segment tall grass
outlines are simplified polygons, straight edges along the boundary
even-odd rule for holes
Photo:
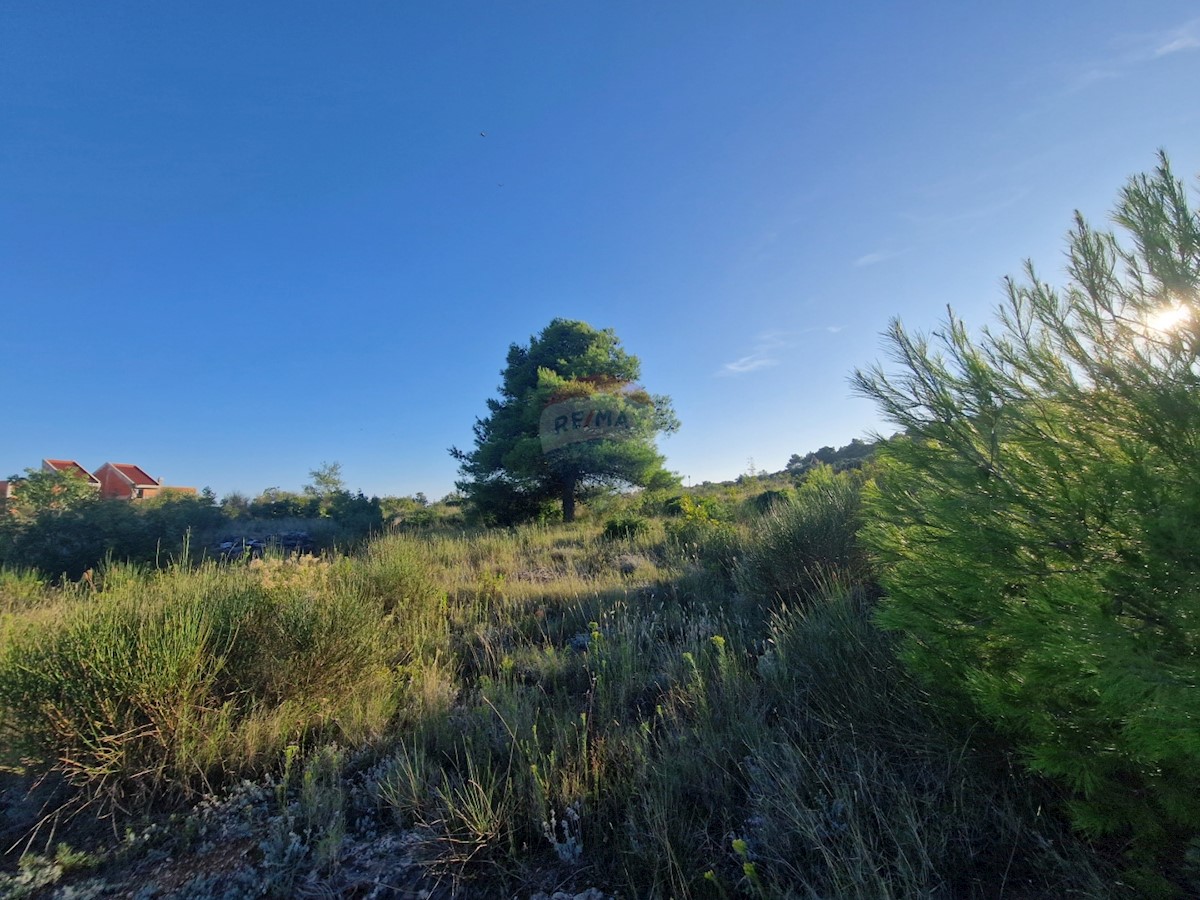
[[[175,567],[152,573],[116,564],[104,572],[100,591],[77,588],[62,593],[52,618],[11,625],[0,653],[0,698],[28,753],[50,761],[73,781],[123,804],[140,803],[172,790],[186,797],[231,777],[261,772],[273,766],[286,745],[328,737],[359,742],[382,732],[394,713],[400,696],[393,668],[403,649],[396,626],[386,621],[383,601],[346,589],[329,564],[309,558],[294,561],[268,560],[240,566]]]
[[[114,566],[92,585],[69,586],[41,600],[27,582],[0,645],[0,701],[27,746],[80,783],[125,804],[214,790],[245,774],[284,771],[298,746],[326,797],[345,757],[327,747],[375,748],[370,790],[396,827],[421,827],[447,871],[469,883],[466,893],[497,895],[595,884],[626,896],[971,896],[1105,893],[1096,862],[1036,802],[1043,788],[1017,774],[967,726],[940,711],[896,661],[890,640],[870,623],[870,590],[826,536],[837,506],[817,497],[786,521],[788,541],[771,528],[697,525],[694,543],[655,520],[625,536],[603,533],[600,522],[466,534],[400,534],[379,538],[354,557],[144,571]],[[323,844],[312,852],[331,871],[350,822],[337,803],[309,800]],[[810,547],[803,569],[786,553],[771,561],[782,546]]]
[[[871,578],[870,565],[857,537],[861,514],[861,472],[835,474],[829,466],[816,467],[791,499],[773,504],[757,525],[753,540],[748,543],[736,576],[739,590],[773,604],[790,600],[794,604],[808,594],[819,593],[825,580],[831,577],[852,583],[865,583]]]
[[[47,595],[46,582],[35,571],[0,568],[0,616],[7,614],[21,612],[45,602]]]
[[[800,608],[783,609],[770,623],[770,654],[760,659],[763,687],[773,709],[795,711],[777,720],[775,730],[788,736],[758,746],[750,766],[751,813],[745,835],[769,881],[805,896],[864,897],[1039,895],[1052,890],[1073,896],[1107,896],[1112,888],[1096,863],[1055,816],[1038,808],[1055,796],[1046,786],[1023,774],[1000,741],[939,709],[896,659],[893,639],[871,623],[871,604],[858,589],[835,589]]]

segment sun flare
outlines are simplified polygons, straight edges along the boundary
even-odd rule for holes
[[[1164,307],[1149,315],[1145,321],[1146,326],[1150,331],[1165,335],[1171,333],[1191,319],[1191,312],[1190,308],[1181,304],[1176,304]]]

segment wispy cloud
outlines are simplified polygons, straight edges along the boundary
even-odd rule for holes
[[[740,358],[724,364],[715,374],[719,376],[736,376],[778,365],[784,352],[797,344],[798,337],[816,332],[837,333],[844,329],[840,324],[805,329],[797,331],[770,331],[761,333],[752,352]]]
[[[740,375],[780,364],[779,352],[789,347],[788,332],[775,330],[759,334],[754,348],[752,352],[740,358],[724,364],[716,374],[720,375]]]
[[[895,258],[901,255],[905,251],[891,250],[881,250],[868,253],[856,258],[853,262],[853,266],[857,268],[873,266]]]
[[[1151,32],[1127,33],[1119,37],[1114,43],[1120,46],[1108,59],[1094,60],[1067,72],[1064,91],[1068,94],[1084,91],[1096,84],[1123,77],[1137,67],[1171,55],[1200,49],[1200,18],[1194,18],[1172,28]]]
[[[727,375],[742,374],[764,368],[778,365],[779,359],[767,355],[765,351],[758,351],[742,358],[724,364],[719,373]]]
[[[749,235],[739,254],[739,264],[746,266],[758,266],[764,262],[786,254],[790,256],[794,251],[794,244],[805,239],[803,230],[811,225],[815,215],[814,208],[825,202],[829,202],[829,189],[823,185],[800,190],[796,195],[779,197],[775,208],[766,214],[764,230]]]
[[[903,218],[915,225],[930,227],[944,227],[987,218],[1008,209],[1021,201],[1029,192],[1028,188],[1020,187],[1009,190],[991,202],[983,203],[976,206],[945,213],[925,214],[902,213]]]
[[[1065,94],[1074,94],[1088,89],[1094,85],[1103,82],[1118,79],[1122,74],[1120,69],[1111,67],[1092,66],[1072,73],[1068,77],[1064,90]]]
[[[1196,18],[1161,36],[1161,40],[1151,53],[1152,58],[1159,58],[1177,53],[1191,50],[1200,49],[1200,18]]]

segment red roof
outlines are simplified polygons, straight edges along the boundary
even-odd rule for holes
[[[118,464],[112,463],[111,466],[128,479],[136,486],[140,487],[149,486],[158,486],[160,483],[151,477],[136,465],[128,464]]]
[[[94,483],[98,483],[98,479],[76,461],[72,460],[46,459],[43,462],[54,471],[70,473]]]

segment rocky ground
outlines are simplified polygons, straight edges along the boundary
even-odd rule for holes
[[[46,898],[50,900],[90,900],[94,898],[225,900],[254,897],[297,898],[415,898],[441,900],[464,897],[518,897],[533,900],[606,900],[608,895],[595,888],[573,887],[573,873],[549,869],[525,874],[517,887],[505,886],[483,873],[465,870],[447,843],[429,828],[404,827],[373,795],[370,770],[346,780],[342,800],[314,811],[311,798],[292,797],[272,781],[244,782],[221,798],[207,797],[189,810],[135,821],[119,814],[99,820],[91,809],[69,817],[54,813],[71,797],[64,785],[10,774],[0,775],[0,839],[6,852],[0,859],[0,898]]]

